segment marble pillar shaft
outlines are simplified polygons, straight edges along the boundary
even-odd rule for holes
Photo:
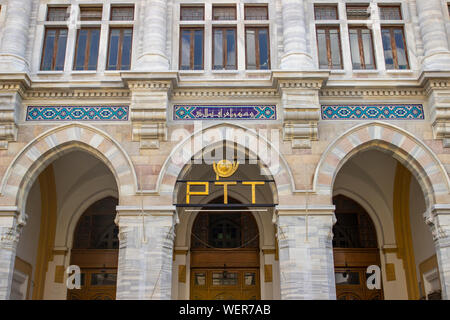
[[[119,221],[119,226],[120,230],[119,237],[120,242],[118,270],[117,291],[116,298],[124,300],[134,299],[141,300],[152,300],[171,299],[172,264],[174,233],[174,225],[172,216],[146,216],[145,219],[141,216],[129,217],[121,217]]]
[[[0,58],[2,61],[5,68],[14,69],[11,71],[26,71],[28,68],[28,63],[25,56],[29,38],[29,29],[31,17],[32,5],[32,0],[9,0],[6,8],[7,12],[5,26],[2,40],[0,48]]]
[[[334,220],[334,215],[317,215],[313,216],[301,215],[278,216],[278,234],[280,267],[281,295],[281,299],[298,299],[302,300],[321,299],[336,299],[332,239],[332,227]]]

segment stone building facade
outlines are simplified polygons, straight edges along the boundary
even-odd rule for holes
[[[206,0],[0,0],[0,299],[79,299],[102,298],[133,299],[416,299],[450,298],[450,129],[449,118],[450,94],[450,4],[443,0]],[[80,289],[67,290],[67,267],[79,265],[83,274]],[[366,286],[367,268],[374,265],[380,267],[380,286],[371,290]],[[213,169],[225,156],[225,172],[234,165],[235,172],[228,178]]]

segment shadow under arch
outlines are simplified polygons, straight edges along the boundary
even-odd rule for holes
[[[215,124],[197,131],[184,138],[173,150],[164,163],[157,181],[156,192],[170,196],[176,193],[175,186],[175,182],[179,177],[183,175],[183,171],[191,159],[199,156],[205,148],[209,148],[212,145],[225,142],[232,144],[236,143],[241,148],[247,149],[249,154],[256,156],[262,161],[268,156],[275,155],[276,160],[272,163],[264,163],[265,167],[276,182],[277,195],[291,194],[296,190],[293,176],[286,160],[274,144],[265,137],[251,129],[232,123],[225,122],[220,124]],[[197,149],[197,139],[206,136],[214,136],[215,134],[218,138],[208,143],[207,146],[201,146]],[[243,140],[241,136],[249,137],[249,141],[256,141],[259,143],[239,143]],[[262,148],[268,152],[267,156],[261,149]]]
[[[0,190],[0,194],[5,197],[11,206],[16,206],[18,211],[23,215],[24,206],[28,193],[33,183],[41,172],[51,163],[62,156],[75,150],[83,151],[92,155],[103,163],[110,170],[114,177],[118,186],[119,198],[133,195],[137,189],[137,180],[134,168],[129,157],[119,144],[108,135],[96,128],[83,124],[73,123],[51,129],[36,138],[23,148],[11,163],[3,178]]]
[[[441,162],[430,148],[410,133],[393,125],[382,122],[372,122],[356,126],[347,131],[332,142],[322,156],[316,169],[313,183],[314,189],[317,193],[329,196],[330,204],[332,195],[334,182],[338,173],[344,164],[352,157],[356,154],[371,149],[375,149],[389,154],[401,163],[413,173],[420,185],[425,198],[426,206],[428,208],[437,203],[441,203],[449,193],[449,189],[450,181]]]

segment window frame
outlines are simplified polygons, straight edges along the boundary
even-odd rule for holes
[[[126,22],[135,21],[136,17],[136,13],[135,6],[133,5],[121,5],[111,4],[110,9],[110,14],[109,21],[118,22]],[[133,14],[133,18],[130,20],[113,20],[113,10],[117,8],[122,8],[131,9]]]
[[[377,68],[375,52],[374,45],[373,32],[369,28],[362,26],[349,26],[348,29],[349,36],[350,54],[352,62],[352,69],[355,70],[376,70]],[[351,55],[351,51],[350,30],[356,30],[358,31],[357,36],[358,37],[359,55],[361,63],[361,68],[355,69],[353,66],[353,59]],[[371,51],[373,63],[373,69],[368,69],[366,65],[364,51],[364,46],[362,36],[362,30],[368,30],[370,35],[371,47]]]
[[[211,21],[232,21],[236,21],[237,19],[237,5],[235,4],[213,4],[212,6],[212,10]],[[228,8],[233,9],[234,13],[234,19],[215,19],[214,16],[214,10],[220,8]]]
[[[402,8],[401,4],[378,4],[379,15],[380,21],[403,21],[403,17]],[[382,19],[381,9],[383,8],[398,8],[399,13],[401,18],[393,20],[391,19]]]
[[[80,10],[79,15],[79,21],[81,21],[97,22],[97,23],[102,21],[103,17],[104,9],[103,4],[95,5],[91,6],[91,5],[80,4],[79,9]],[[100,13],[100,19],[82,19],[82,10],[84,10],[86,9],[89,11],[99,11]]]
[[[385,29],[389,29],[390,31],[390,44],[391,44],[393,60],[394,64],[394,68],[392,69],[386,67],[386,70],[410,70],[410,65],[407,46],[406,47],[406,42],[405,31],[403,25],[381,25],[381,37],[383,37],[383,30]],[[400,69],[398,65],[398,61],[397,48],[395,41],[395,37],[393,35],[393,30],[395,29],[400,29],[402,32],[403,44],[405,52],[406,64],[406,68],[404,69]],[[385,50],[383,44],[383,51],[384,61],[386,62]]]
[[[212,65],[212,70],[216,71],[219,70],[237,70],[238,66],[237,39],[237,27],[235,26],[214,26],[212,29],[212,60],[211,67]],[[214,38],[215,36],[215,30],[219,30],[218,29],[225,31],[232,30],[236,31],[235,32],[234,42],[235,50],[235,67],[232,69],[228,69],[226,68],[228,59],[227,48],[227,44],[228,44],[226,35],[226,31],[222,35],[222,43],[223,53],[223,61],[222,68],[220,69],[215,69],[215,56],[216,50]]]
[[[339,20],[339,12],[338,5],[337,3],[331,4],[325,4],[318,3],[314,4],[314,21],[335,21]],[[336,18],[334,19],[317,19],[317,15],[316,8],[320,8],[323,7],[333,7],[335,10],[336,14]]]
[[[106,71],[110,71],[131,70],[132,59],[133,49],[133,44],[134,28],[130,26],[126,27],[121,27],[117,26],[117,27],[114,26],[109,28],[108,41],[108,47],[107,52],[105,69]],[[115,69],[109,69],[109,64],[111,45],[111,35],[113,30],[120,30],[119,42],[118,49],[118,55],[117,60],[118,62]],[[122,69],[122,61],[123,47],[124,35],[124,31],[130,29],[131,31],[131,35],[130,58],[130,68],[128,69]]]
[[[266,4],[259,4],[255,5],[251,4],[245,4],[244,7],[244,20],[251,21],[265,21],[269,20],[269,12],[268,5]],[[249,8],[264,8],[266,12],[266,19],[258,19],[256,20],[252,19],[248,19],[247,13],[247,9]]]
[[[205,28],[202,26],[180,26],[179,47],[179,64],[178,69],[184,71],[199,71],[204,70],[205,66]],[[182,34],[183,30],[191,30],[190,54],[190,68],[188,69],[182,69]],[[197,30],[201,30],[202,32],[202,68],[200,69],[194,69],[195,62],[194,61],[194,40],[193,42],[194,36],[194,32],[192,32]]]
[[[68,37],[69,31],[67,27],[53,26],[51,26],[47,27],[46,25],[44,32],[44,37],[43,46],[41,54],[41,58],[40,71],[57,71],[61,72],[64,71],[65,64],[66,60],[67,49]],[[56,30],[57,32],[54,43],[55,43],[53,50],[52,59],[52,65],[50,69],[48,70],[43,69],[43,67],[45,56],[46,50],[45,52],[47,41],[47,34],[49,30]],[[64,52],[64,62],[62,70],[57,70],[55,69],[57,53],[58,53],[58,46],[60,34],[61,29],[62,30],[66,30],[66,42]]]
[[[63,6],[47,6],[47,9],[45,22],[64,22],[68,21],[70,17],[70,13],[67,13],[67,11],[70,5],[65,5]],[[65,20],[50,20],[50,11],[53,9],[65,9],[66,11],[65,17],[64,15]]]
[[[342,49],[342,43],[340,27],[339,25],[316,25],[316,40],[318,59],[318,65],[319,69],[324,70],[343,70],[344,66]],[[333,68],[332,64],[329,64],[332,62],[331,45],[330,35],[329,30],[332,29],[336,29],[338,32],[339,42],[338,40],[339,46],[340,64],[340,68]],[[320,63],[320,54],[319,50],[320,50],[318,38],[318,30],[322,30],[320,29],[326,30],[325,35],[326,43],[327,49],[326,47],[327,52],[328,68],[321,68]]]
[[[246,25],[244,30],[245,42],[245,62],[246,70],[271,70],[271,57],[270,34],[270,30],[269,26],[258,26]],[[259,45],[259,30],[261,30],[262,29],[266,29],[267,31],[268,49],[268,68],[266,69],[261,69],[260,55],[259,50],[260,46]],[[247,30],[250,30],[248,29],[253,29],[258,31],[257,37],[256,35],[255,38],[255,61],[257,68],[255,69],[248,69],[248,52],[247,47],[248,49],[247,40]]]
[[[185,5],[181,4],[180,7],[180,13],[179,20],[180,22],[193,21],[205,21],[205,6],[203,5]],[[202,10],[202,19],[200,20],[183,20],[182,11],[182,10],[186,8],[201,8]]]
[[[77,71],[94,71],[98,70],[99,61],[100,55],[100,49],[101,31],[101,27],[99,26],[85,26],[87,27],[82,27],[77,30],[74,55],[73,61],[73,65],[72,70],[76,72]],[[95,70],[89,70],[89,68],[90,52],[91,48],[90,47],[92,35],[92,30],[98,30],[99,32],[99,45],[97,53],[97,59],[96,66]],[[77,70],[76,67],[78,52],[79,48],[78,44],[79,42],[80,34],[82,30],[89,30],[86,43],[85,53],[83,68],[82,70]],[[89,54],[86,54],[88,52]]]

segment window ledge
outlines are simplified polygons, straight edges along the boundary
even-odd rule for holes
[[[77,75],[92,74],[96,74],[100,72],[101,71],[95,70],[82,70],[76,71],[78,70],[72,70],[71,73],[73,75]]]
[[[203,75],[205,72],[205,70],[180,70],[178,71],[180,75]]]
[[[60,71],[37,71],[36,74],[39,75],[57,75],[64,74],[64,71],[62,70]]]
[[[348,71],[341,69],[320,69],[324,71],[328,71],[332,74],[344,74]]]
[[[358,74],[378,74],[379,72],[379,70],[378,69],[372,70],[374,69],[370,70],[361,70],[359,69],[355,70],[354,68],[353,73]]]
[[[271,70],[245,70],[247,74],[270,74],[271,72]]]
[[[396,70],[390,69],[385,71],[387,72],[385,73],[390,74],[413,74],[414,72],[414,71],[410,69],[404,70]]]
[[[106,75],[119,75],[124,71],[130,71],[128,70],[105,70],[104,73]]]
[[[239,72],[239,70],[212,70],[212,73],[215,74],[238,74]]]

